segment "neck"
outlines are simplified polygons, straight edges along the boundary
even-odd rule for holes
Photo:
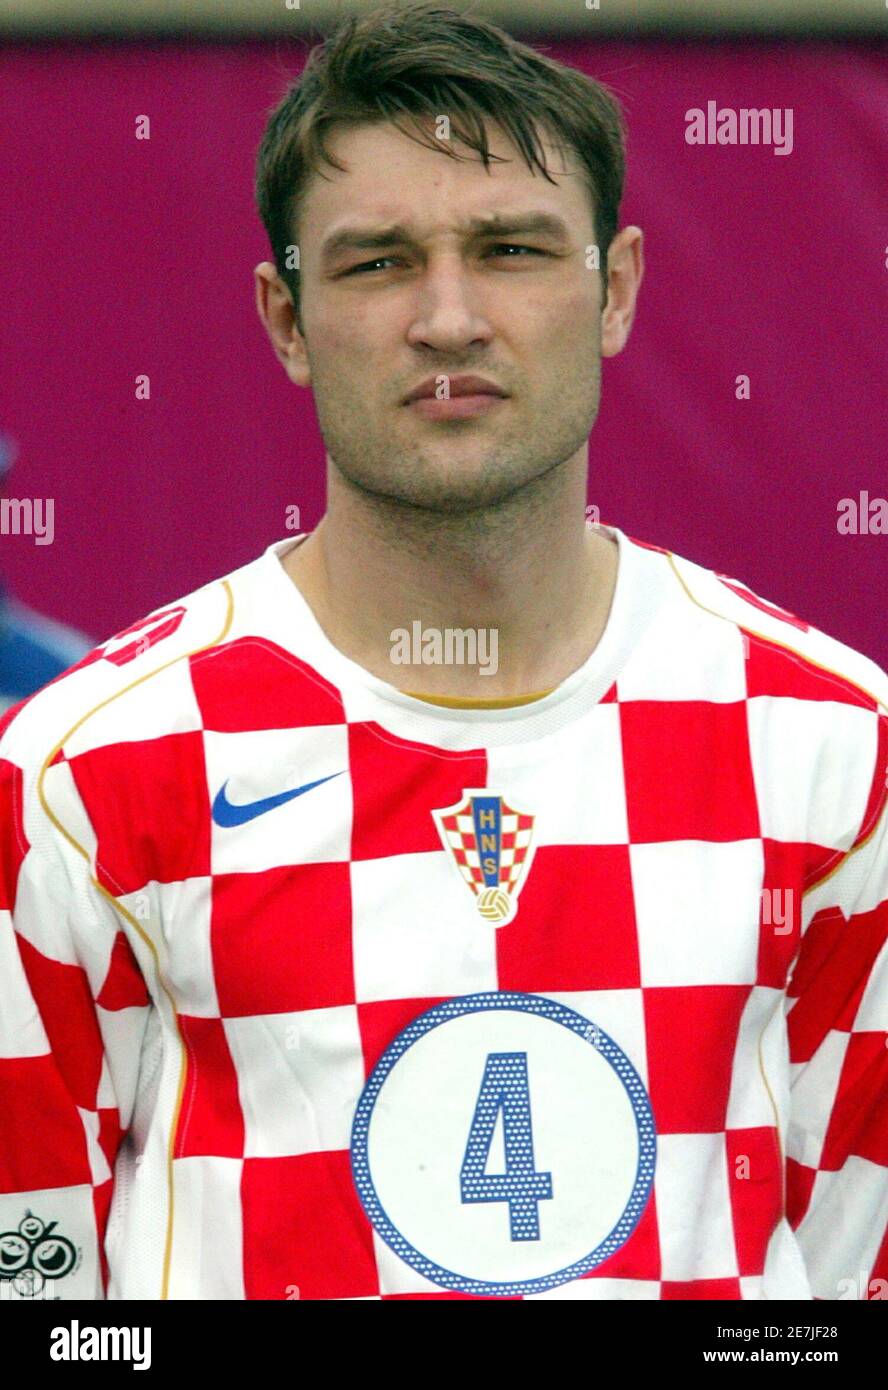
[[[304,596],[330,641],[344,654],[381,679],[402,690],[466,698],[505,698],[553,688],[580,666],[597,645],[606,624],[616,578],[617,543],[585,525],[586,450],[501,504],[467,514],[443,515],[405,506],[355,489],[331,466],[328,484],[328,511],[314,532],[283,559],[284,568]],[[423,652],[429,664],[414,664]]]

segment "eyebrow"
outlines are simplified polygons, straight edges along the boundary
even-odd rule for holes
[[[569,228],[562,218],[552,213],[535,212],[523,214],[499,214],[469,219],[457,227],[467,239],[532,234],[547,236],[566,245],[570,239]],[[327,264],[343,252],[351,250],[371,250],[412,243],[415,239],[404,224],[398,223],[382,227],[347,227],[331,235],[324,243],[321,250],[322,261]]]

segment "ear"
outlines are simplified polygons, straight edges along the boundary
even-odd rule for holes
[[[629,226],[621,230],[611,243],[608,252],[608,294],[606,303],[602,310],[601,339],[601,352],[604,357],[616,356],[626,344],[635,314],[637,298],[644,272],[643,233],[639,227]]]
[[[305,386],[310,385],[310,374],[305,341],[299,316],[296,312],[290,290],[277,272],[273,262],[259,263],[254,271],[257,311],[269,337],[275,354],[294,384]]]

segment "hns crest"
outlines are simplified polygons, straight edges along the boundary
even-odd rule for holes
[[[513,920],[518,910],[517,898],[529,871],[534,852],[533,835],[534,816],[509,807],[501,796],[484,789],[464,790],[462,801],[450,807],[432,811],[440,837],[462,879],[474,895],[477,910],[483,918],[496,926],[504,925]]]

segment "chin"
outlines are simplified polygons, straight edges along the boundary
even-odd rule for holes
[[[361,493],[411,509],[451,517],[503,506],[569,456],[557,449],[557,441],[503,440],[498,447],[489,441],[455,435],[438,447],[417,448],[392,440],[383,442],[374,439],[365,450],[356,450],[352,439],[344,449],[327,448],[341,476]]]
[[[384,484],[371,489],[403,505],[445,516],[455,516],[501,506],[518,493],[533,479],[522,476],[493,480],[482,475],[470,479],[450,476],[424,478],[418,486],[416,478],[400,484],[392,481],[388,486]]]

